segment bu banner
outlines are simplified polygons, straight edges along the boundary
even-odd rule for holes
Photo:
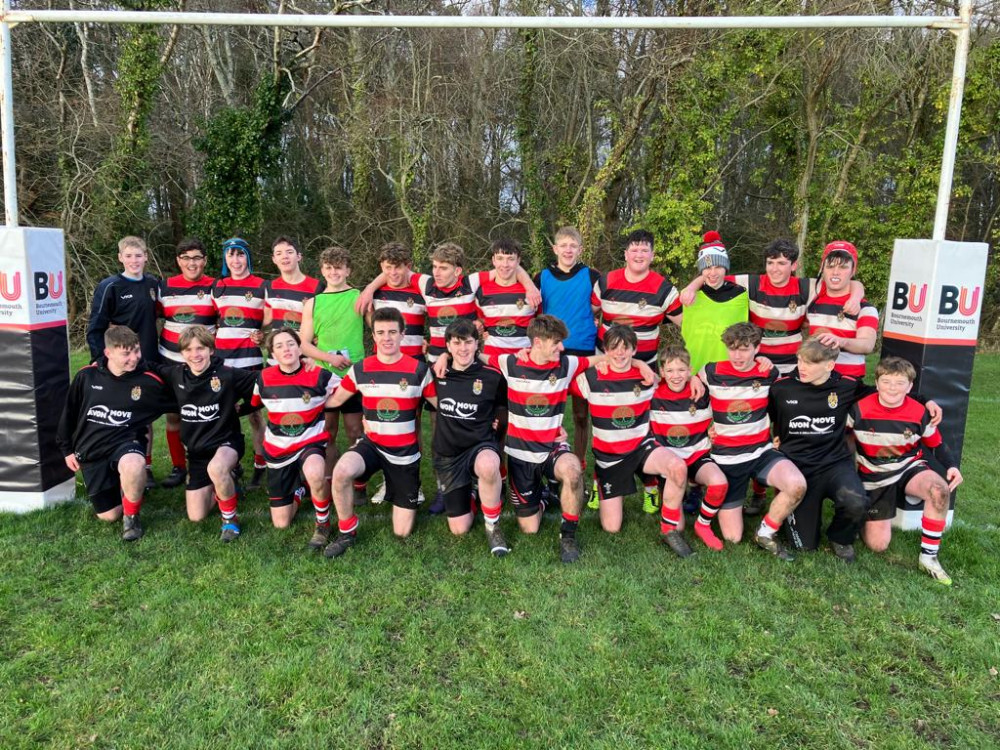
[[[899,240],[895,242],[890,276],[883,334],[882,356],[901,356],[916,365],[917,375],[914,391],[939,403],[945,414],[939,432],[960,462],[962,453],[973,364],[981,314],[988,244],[927,240]],[[897,514],[893,524],[906,529],[919,529],[922,503],[908,502]],[[950,525],[954,511],[954,494],[948,520]]]
[[[0,380],[0,510],[23,512],[45,507],[74,497],[75,481],[55,443],[55,433],[69,383],[69,366],[63,232],[57,229],[19,228],[0,227],[0,360],[5,364]]]

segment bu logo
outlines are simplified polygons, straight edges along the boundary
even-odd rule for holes
[[[42,300],[48,298],[55,300],[60,298],[64,294],[63,272],[55,273],[35,272],[34,276],[35,296],[36,300]]]
[[[895,282],[893,292],[892,309],[897,310],[909,309],[912,312],[917,313],[923,310],[926,304],[927,290],[927,283],[920,285],[919,290],[916,284],[907,284],[904,282]]]
[[[969,288],[947,285],[943,285],[941,291],[939,310],[939,315],[951,315],[957,311],[964,316],[971,316],[978,310],[981,288],[977,286],[970,292]]]
[[[19,299],[21,295],[21,276],[20,272],[15,272],[12,276],[4,272],[0,272],[0,296],[9,301],[13,301]]]

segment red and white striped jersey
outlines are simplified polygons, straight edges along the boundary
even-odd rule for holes
[[[592,448],[597,465],[602,468],[610,467],[620,462],[639,446],[650,434],[650,403],[653,396],[653,386],[643,384],[638,368],[631,367],[625,372],[608,371],[604,376],[595,368],[587,369],[575,379],[576,389],[588,402],[593,429]]]
[[[228,277],[218,279],[213,289],[213,297],[218,317],[216,337],[216,351],[225,364],[232,367],[253,369],[262,367],[261,347],[250,339],[251,335],[262,328],[265,280],[257,276],[251,275],[239,280]]]
[[[423,295],[427,308],[427,320],[429,332],[429,345],[427,351],[427,361],[433,364],[445,351],[444,332],[449,324],[461,318],[476,320],[475,297],[484,276],[488,278],[488,271],[460,277],[456,283],[447,289],[442,289],[436,286],[432,276],[419,274],[415,277],[417,284]]]
[[[267,419],[263,442],[264,454],[269,466],[279,468],[297,460],[301,451],[308,446],[325,444],[330,435],[325,427],[324,410],[325,402],[339,382],[339,377],[327,370],[317,367],[307,372],[302,366],[292,373],[285,373],[277,366],[270,366],[257,373],[257,381],[251,401],[254,406],[263,405],[267,410]]]
[[[810,336],[825,333],[832,333],[840,338],[855,339],[859,330],[867,328],[877,330],[879,321],[879,311],[866,300],[862,300],[860,314],[854,315],[846,313],[843,308],[850,297],[850,293],[835,297],[829,295],[822,284],[816,299],[809,305],[807,314]],[[866,359],[864,354],[851,353],[842,349],[836,361],[834,370],[858,379],[863,379],[866,371]]]
[[[538,311],[527,302],[525,288],[519,281],[509,286],[503,286],[490,279],[488,274],[484,274],[480,286],[475,295],[475,304],[478,315],[488,335],[483,348],[484,354],[493,355],[512,353],[530,347],[530,341],[527,336],[527,327]]]
[[[186,280],[183,275],[179,274],[159,281],[157,299],[157,314],[165,320],[160,335],[158,350],[160,355],[166,360],[183,363],[178,342],[180,334],[188,327],[194,325],[202,325],[214,333],[216,321],[216,310],[212,296],[213,278],[204,276],[195,281]]]
[[[616,269],[602,276],[594,286],[591,300],[592,306],[600,308],[600,322],[598,337],[602,343],[609,326],[616,323],[632,326],[638,338],[636,357],[648,364],[654,364],[659,340],[659,328],[666,316],[682,313],[678,292],[671,282],[658,273],[651,270],[643,280],[633,283],[625,278],[625,269]]]
[[[423,358],[424,332],[427,313],[427,307],[422,293],[418,287],[415,275],[406,287],[397,289],[384,285],[376,290],[373,295],[373,309],[389,307],[399,310],[403,316],[405,324],[404,336],[400,348],[402,353],[415,358]]]
[[[388,462],[398,465],[408,465],[420,460],[421,455],[416,433],[417,408],[421,399],[436,396],[436,389],[429,367],[424,361],[404,355],[392,364],[383,363],[374,355],[354,364],[346,373],[340,387],[352,393],[360,393],[367,435]]]
[[[265,308],[271,311],[272,320],[271,329],[287,327],[298,332],[301,325],[302,316],[305,300],[314,297],[323,290],[324,284],[320,280],[307,276],[301,282],[294,284],[287,283],[281,276],[265,283]]]
[[[859,472],[866,490],[894,484],[910,466],[923,458],[922,446],[935,449],[942,444],[941,435],[931,423],[926,407],[908,395],[899,407],[889,408],[882,405],[876,393],[861,399],[851,407],[847,420],[847,426],[854,431],[857,446],[856,457]]]
[[[795,368],[797,360],[796,353],[802,341],[802,330],[806,321],[807,305],[816,291],[816,279],[792,276],[784,287],[776,287],[767,275],[741,275],[726,277],[747,289],[749,301],[749,321],[762,330],[763,336],[760,346],[759,354],[770,359],[783,375]]]
[[[708,392],[696,401],[692,399],[690,385],[686,384],[680,392],[672,391],[665,382],[661,382],[654,392],[651,405],[650,421],[652,432],[659,442],[669,448],[689,466],[710,451],[711,445],[708,432],[712,421],[712,413]]]
[[[737,371],[729,361],[706,364],[700,375],[708,388],[714,423],[711,456],[718,464],[733,465],[752,461],[771,447],[770,422],[768,411],[768,400],[771,385],[779,378],[778,371],[772,367],[766,374],[756,362],[747,372]]]
[[[489,359],[489,364],[502,372],[508,383],[508,406],[509,420],[505,451],[510,456],[525,462],[537,464],[544,463],[555,446],[562,423],[567,394],[574,379],[588,367],[588,359],[565,354],[558,362],[539,365],[532,362],[521,362],[513,355],[500,355]]]

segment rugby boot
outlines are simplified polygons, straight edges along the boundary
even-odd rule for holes
[[[927,573],[935,580],[944,585],[950,586],[953,582],[951,577],[944,570],[936,556],[920,554],[918,563],[920,569]]]
[[[136,541],[144,535],[144,531],[141,525],[138,514],[134,515],[126,515],[123,516],[123,527],[122,540],[128,542]]]
[[[777,538],[773,537],[764,536],[757,532],[754,537],[754,542],[761,548],[783,561],[789,562],[794,561],[795,557],[787,550]]]
[[[350,548],[354,546],[357,536],[353,533],[340,532],[336,538],[325,547],[324,554],[326,558],[333,558],[341,556]]]
[[[331,526],[329,523],[321,524],[317,523],[315,527],[314,532],[308,543],[308,548],[315,550],[323,549],[328,544],[331,532]]]
[[[685,538],[679,530],[675,529],[661,535],[661,541],[680,557],[685,558],[692,556],[694,552]]]
[[[160,486],[167,489],[175,488],[183,483],[186,479],[186,469],[180,467],[174,466],[169,475],[160,481]]]
[[[508,554],[510,549],[498,525],[492,527],[486,526],[485,531],[488,544],[492,555],[496,557],[502,557]]]

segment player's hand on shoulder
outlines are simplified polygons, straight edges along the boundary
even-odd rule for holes
[[[435,362],[432,367],[432,372],[435,377],[442,379],[446,376],[449,359],[449,354],[442,354]]]
[[[529,361],[530,357],[530,349],[524,348],[518,351],[515,355],[518,361],[524,363]]]
[[[706,391],[704,383],[701,378],[696,375],[693,375],[690,381],[691,397],[694,401],[700,400]]]
[[[943,418],[943,411],[939,405],[934,400],[928,400],[925,404],[925,408],[926,408],[930,417],[930,422],[934,427],[940,424]]]
[[[765,356],[759,356],[755,358],[755,361],[760,368],[762,372],[767,373],[774,367],[773,363],[770,359]]]

